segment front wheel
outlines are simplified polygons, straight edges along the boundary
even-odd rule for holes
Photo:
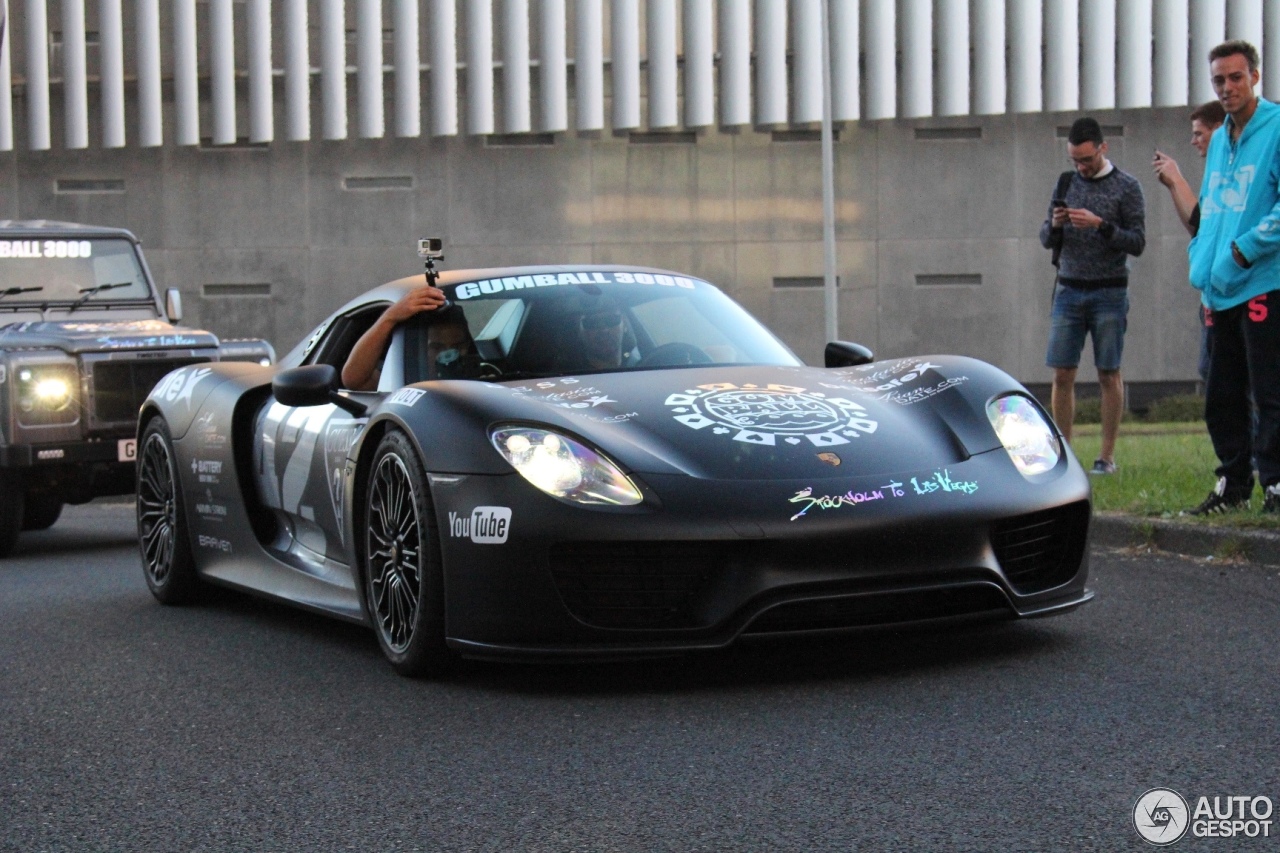
[[[201,585],[196,573],[170,431],[163,418],[157,417],[149,422],[140,440],[137,456],[137,518],[140,549],[146,582],[153,595],[164,604],[190,603],[199,597]]]
[[[6,471],[0,471],[0,559],[11,555],[16,546],[19,533],[23,526],[24,510],[24,492],[19,481],[15,482],[16,477]]]
[[[26,531],[43,530],[52,526],[60,516],[64,504],[57,495],[40,492],[27,492],[25,499],[22,526],[22,530]]]
[[[383,652],[395,670],[405,676],[439,676],[446,673],[455,659],[444,642],[443,582],[436,525],[426,478],[409,438],[400,431],[391,431],[382,439],[374,455],[366,490],[366,520],[364,539],[366,606]]]

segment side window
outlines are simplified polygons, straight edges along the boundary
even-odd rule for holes
[[[312,348],[312,353],[307,363],[314,364],[330,364],[340,371],[358,340],[376,321],[386,309],[389,303],[379,303],[363,307],[349,314],[337,317],[324,332],[320,341]]]

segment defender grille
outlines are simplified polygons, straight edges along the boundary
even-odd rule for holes
[[[728,544],[663,542],[565,543],[552,548],[550,555],[552,575],[563,602],[573,615],[588,625],[609,628],[672,628],[695,627],[696,618],[693,608],[701,592],[718,572],[732,548]]]
[[[179,358],[181,359],[103,361],[93,364],[93,419],[101,424],[136,420],[142,403],[158,381],[174,369],[192,364],[208,362],[209,358]]]
[[[1067,582],[1079,568],[1086,543],[1089,519],[1089,504],[1082,502],[1000,521],[991,528],[991,544],[1001,568],[1011,585],[1021,594],[1029,594],[1046,590]]]

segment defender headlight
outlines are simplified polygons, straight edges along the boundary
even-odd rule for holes
[[[610,506],[628,506],[638,504],[644,499],[637,487],[614,463],[583,444],[551,430],[514,426],[495,428],[491,433],[491,442],[507,462],[530,483],[547,494],[567,502],[589,505]]]
[[[77,393],[79,378],[76,366],[68,364],[34,364],[21,366],[16,370],[15,397],[20,415],[19,419],[25,426],[48,425],[73,422],[78,418]]]
[[[1030,400],[1020,395],[1010,395],[991,401],[987,406],[988,417],[998,437],[1020,473],[1028,477],[1048,471],[1057,465],[1061,457],[1061,449],[1055,430]]]

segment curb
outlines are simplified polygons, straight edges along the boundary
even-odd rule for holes
[[[1091,546],[1117,548],[1154,547],[1160,550],[1193,557],[1236,557],[1258,565],[1280,566],[1280,533],[1182,524],[1161,519],[1141,518],[1114,513],[1094,513],[1091,531]]]

